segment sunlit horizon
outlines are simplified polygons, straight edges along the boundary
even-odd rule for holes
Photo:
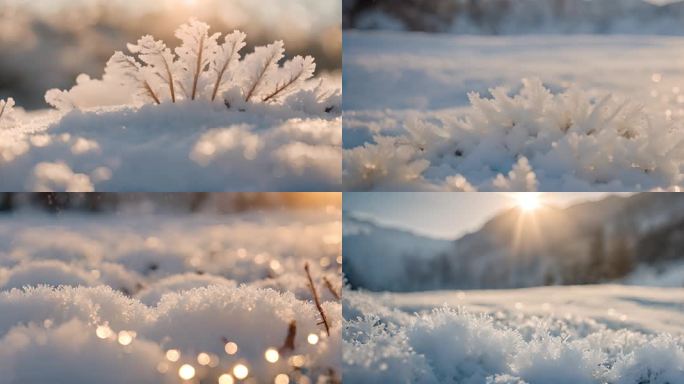
[[[552,193],[522,192],[520,193],[352,193],[344,193],[343,207],[345,211],[363,218],[369,219],[379,224],[399,229],[407,230],[416,234],[444,240],[454,240],[479,229],[487,222],[497,215],[515,208],[520,210],[520,221],[528,224],[537,220],[536,215],[545,208],[564,208],[584,202],[597,201],[612,195],[630,196],[632,193],[612,193],[602,192],[580,193]]]

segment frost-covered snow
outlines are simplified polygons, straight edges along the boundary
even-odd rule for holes
[[[547,36],[481,37],[392,32],[366,32],[350,31],[345,34],[344,86],[345,90],[343,182],[346,190],[539,190],[548,191],[681,189],[684,184],[684,69],[682,64],[684,45],[681,38],[648,36]]]
[[[272,382],[278,373],[288,375],[292,383],[304,375],[313,382],[333,376],[338,380],[341,370],[341,304],[334,298],[341,286],[340,211],[333,209],[326,211],[271,211],[218,216],[207,214],[192,215],[123,213],[116,215],[67,213],[54,216],[22,211],[0,216],[0,383],[17,383],[58,381],[73,383],[179,383],[179,368],[188,363],[196,370],[193,382],[214,382],[239,364],[244,364],[255,382]],[[311,273],[332,329],[327,337],[307,284],[304,262],[311,263]],[[279,349],[279,359],[272,363],[264,359],[266,349]],[[286,345],[291,322],[295,322],[294,351]],[[310,333],[319,336],[318,344],[308,342]],[[238,345],[237,354],[225,345],[232,342]],[[327,288],[326,279],[335,292]]]
[[[117,51],[109,61],[101,80],[80,74],[74,87],[68,90],[53,89],[46,92],[46,101],[57,109],[27,113],[17,107],[11,119],[0,117],[0,189],[7,191],[206,191],[340,190],[341,185],[341,82],[339,74],[321,74],[314,78],[315,62],[311,56],[297,56],[285,61],[285,47],[281,40],[241,56],[246,35],[238,31],[225,34],[210,32],[207,24],[192,20],[179,28],[176,35],[182,43],[172,51],[164,42],[147,35],[128,47],[129,55]]]
[[[445,291],[429,293],[391,294],[372,294],[355,291],[344,291],[344,380],[350,383],[495,383],[501,384],[600,383],[622,384],[633,383],[665,384],[684,381],[684,301],[682,288],[655,288],[614,285],[551,287],[516,290],[478,291]]]

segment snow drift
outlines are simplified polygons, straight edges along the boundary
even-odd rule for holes
[[[600,383],[673,383],[684,379],[684,341],[681,334],[681,289],[662,290],[616,286],[567,287],[489,292],[483,291],[372,295],[361,292],[344,292],[344,378],[349,383],[489,383],[493,384]]]

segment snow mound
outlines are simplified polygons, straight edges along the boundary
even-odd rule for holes
[[[491,89],[493,99],[484,99],[475,93],[470,94],[471,109],[460,119],[432,119],[407,121],[402,135],[375,136],[374,141],[345,151],[344,162],[344,182],[346,190],[373,190],[516,191],[609,190],[614,191],[668,189],[676,190],[684,186],[684,138],[682,131],[666,120],[654,118],[632,103],[619,101],[610,95],[596,100],[574,87],[555,95],[537,79],[524,80],[521,91],[512,97],[506,88]]]
[[[62,262],[54,260],[46,260],[26,263],[18,266],[9,271],[4,282],[0,287],[3,290],[8,290],[14,288],[20,288],[24,286],[46,285],[55,286],[65,285],[72,286],[92,286],[97,285],[96,278],[93,274],[78,268],[73,268]]]
[[[3,187],[14,190],[66,191],[86,192],[95,190],[114,191],[130,190],[171,191],[268,190],[273,185],[282,190],[312,189],[333,190],[340,184],[341,142],[341,118],[332,116],[314,116],[301,112],[279,112],[280,107],[265,107],[258,111],[229,111],[224,105],[198,102],[155,106],[112,108],[92,111],[71,111],[39,133],[22,134],[18,129],[11,150],[21,153],[8,161],[0,161],[4,176]]]
[[[219,377],[243,365],[248,369],[247,379],[272,383],[277,375],[285,375],[292,381],[339,380],[341,373],[341,344],[342,308],[338,298],[326,290],[326,281],[338,290],[341,285],[340,212],[333,209],[320,212],[307,210],[251,212],[221,216],[206,215],[68,214],[45,216],[26,211],[0,217],[0,316],[0,383],[39,382],[56,377],[76,383],[102,382],[115,383],[175,383],[190,365],[196,381],[217,382]],[[323,326],[303,265],[307,262],[330,329],[330,335]],[[106,373],[103,380],[93,378]]]
[[[189,274],[178,274],[157,281],[151,285],[139,291],[136,296],[141,302],[149,306],[155,306],[165,294],[174,292],[181,293],[192,289],[210,286],[225,286],[236,287],[235,283],[220,276]]]
[[[181,44],[175,51],[148,35],[128,47],[132,57],[117,51],[109,61],[102,79],[93,79],[81,74],[72,90],[49,90],[45,99],[59,111],[29,113],[12,120],[12,126],[2,131],[0,149],[0,172],[3,176],[2,187],[7,190],[90,192],[95,191],[188,191],[339,190],[341,183],[341,89],[339,76],[324,76],[314,79],[315,63],[313,58],[297,56],[283,63],[284,47],[282,40],[256,50],[242,58],[240,53],[246,36],[237,30],[223,37],[220,33],[209,34],[209,25],[192,19],[176,31]],[[13,114],[4,119],[0,112],[0,124],[6,124]],[[7,101],[8,115],[14,100]]]
[[[381,296],[355,292],[345,292],[344,351],[344,373],[346,382],[355,383],[407,382],[424,383],[497,383],[501,384],[588,383],[672,383],[682,380],[684,357],[684,338],[661,332],[644,333],[636,329],[613,329],[600,325],[584,330],[581,325],[589,318],[566,319],[562,324],[555,321],[552,315],[533,317],[503,312],[496,305],[488,308],[488,314],[479,314],[463,309],[444,307],[425,310],[411,316],[411,307],[388,308],[394,298],[401,299],[401,295]],[[417,298],[406,296],[412,303]]]
[[[60,382],[79,384],[94,383],[173,383],[172,374],[163,374],[157,371],[156,366],[163,358],[163,352],[158,345],[148,341],[140,340],[123,348],[119,345],[101,340],[92,332],[84,332],[91,328],[88,324],[78,320],[73,320],[55,327],[32,324],[27,326],[17,326],[0,339],[0,372],[4,373],[0,379],[0,383],[41,382],[53,382],[57,377]]]

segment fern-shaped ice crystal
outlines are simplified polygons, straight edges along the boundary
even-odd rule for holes
[[[0,99],[0,127],[8,125],[14,122],[13,113],[13,108],[15,105],[15,100],[11,97],[5,100]]]
[[[220,33],[210,33],[210,26],[205,23],[192,19],[176,30],[175,36],[181,41],[181,45],[172,50],[164,42],[149,35],[143,36],[134,44],[128,44],[129,54],[116,51],[107,63],[105,74],[110,84],[136,89],[135,98],[144,103],[158,104],[183,100],[199,100],[224,101],[227,106],[237,97],[240,102],[272,103],[284,100],[288,96],[303,89],[305,82],[313,77],[316,67],[314,58],[310,56],[297,56],[281,64],[286,50],[281,40],[265,46],[258,47],[243,59],[240,52],[245,46],[246,35],[238,30],[224,36]],[[60,109],[70,109],[78,106],[68,91],[51,90],[45,95],[48,103]],[[220,95],[231,94],[221,100]]]

